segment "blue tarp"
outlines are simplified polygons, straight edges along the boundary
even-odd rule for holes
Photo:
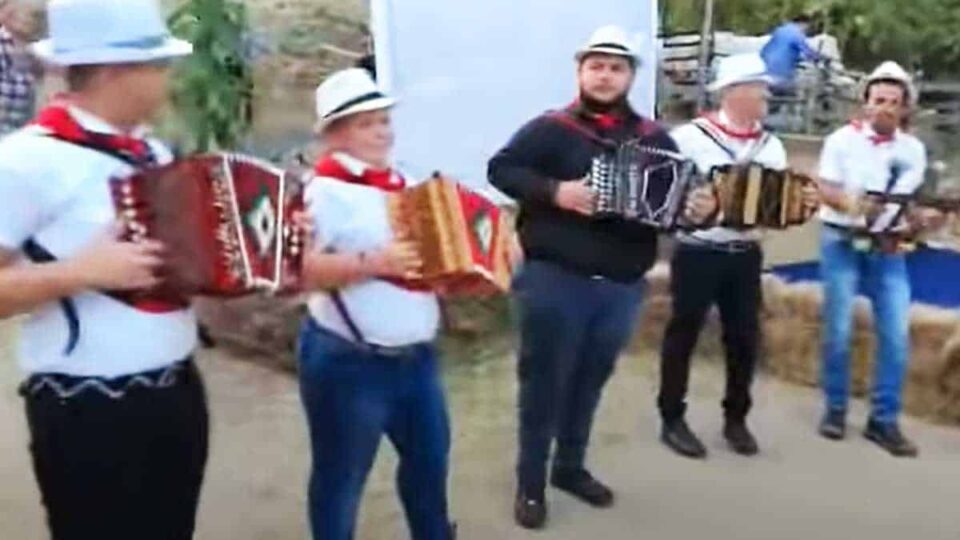
[[[913,301],[947,308],[960,308],[960,253],[950,250],[928,249],[919,250],[907,256],[908,270],[910,275]],[[820,281],[818,260],[801,263],[774,267],[771,272],[790,282],[803,281]]]

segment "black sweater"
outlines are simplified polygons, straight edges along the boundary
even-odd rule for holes
[[[649,226],[616,218],[597,219],[561,209],[553,201],[558,182],[585,177],[589,173],[594,156],[603,151],[602,139],[619,142],[639,137],[647,146],[676,151],[676,145],[667,132],[658,125],[631,112],[615,127],[602,127],[586,113],[573,109],[548,113],[529,122],[490,160],[488,172],[490,183],[520,203],[518,226],[521,243],[527,258],[552,262],[575,272],[588,276],[599,275],[616,281],[628,283],[640,279],[653,264],[657,250],[657,232]]]

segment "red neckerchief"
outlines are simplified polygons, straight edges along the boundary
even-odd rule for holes
[[[624,122],[623,115],[615,112],[600,113],[596,113],[589,110],[578,100],[568,106],[568,110],[572,112],[590,123],[595,127],[601,130],[612,130],[621,126]]]
[[[759,127],[744,131],[735,129],[729,126],[725,123],[721,121],[717,113],[708,113],[701,116],[712,126],[726,136],[731,139],[744,141],[760,139],[764,133],[763,129]]]
[[[118,157],[135,166],[146,166],[155,164],[155,157],[148,143],[142,139],[124,135],[95,132],[85,129],[74,117],[69,110],[70,101],[68,96],[62,95],[54,98],[48,106],[40,110],[31,124],[46,129],[53,137],[71,143],[96,149]],[[166,313],[184,309],[190,302],[186,299],[181,303],[174,303],[146,298],[135,298],[122,293],[116,296],[136,309],[148,313]]]
[[[878,134],[875,132],[867,137],[874,146],[892,142],[895,140],[895,133],[889,134]],[[867,126],[861,120],[852,120],[851,125],[859,132],[864,132]]]
[[[333,154],[325,154],[319,158],[315,165],[315,173],[319,176],[332,178],[346,182],[374,187],[389,192],[400,191],[406,187],[406,181],[399,173],[391,169],[375,169],[368,166],[361,175],[352,174]]]
[[[47,106],[39,111],[32,124],[46,129],[56,138],[79,145],[92,147],[117,155],[133,165],[146,165],[153,164],[155,159],[149,145],[142,139],[124,135],[95,132],[88,130],[81,126],[69,111],[70,100],[68,96],[62,95],[57,97]]]

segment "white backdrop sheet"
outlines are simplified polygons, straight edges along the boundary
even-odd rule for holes
[[[626,28],[638,45],[644,60],[630,99],[636,108],[649,115],[654,109],[657,21],[657,0],[371,0],[372,26],[375,43],[379,83],[401,101],[393,112],[397,135],[396,159],[399,166],[420,179],[438,169],[478,188],[486,187],[486,162],[523,123],[546,110],[561,107],[571,102],[576,94],[574,53],[597,27],[614,23]]]

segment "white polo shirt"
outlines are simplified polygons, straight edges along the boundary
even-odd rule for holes
[[[106,233],[116,218],[108,181],[114,176],[129,174],[133,170],[126,163],[102,153],[63,142],[47,136],[42,128],[28,127],[11,134],[0,141],[0,248],[18,252],[26,240],[32,238],[59,259],[73,257],[95,239]],[[73,296],[81,329],[77,347],[67,356],[68,323],[59,303],[55,301],[36,308],[24,321],[21,336],[21,366],[29,373],[56,373],[77,376],[115,377],[163,368],[190,355],[196,345],[197,331],[194,314],[190,309],[161,314],[145,313],[100,293],[90,291]],[[105,133],[118,133],[109,124],[79,109],[71,109],[71,114],[87,130]],[[171,154],[157,141],[149,141],[160,161],[170,161]]]
[[[694,161],[699,171],[706,175],[713,167],[727,165],[748,160],[776,170],[784,170],[787,166],[787,158],[785,149],[780,139],[775,136],[770,136],[763,139],[731,137],[718,129],[711,129],[710,133],[716,137],[723,147],[709,137],[695,124],[691,122],[675,129],[670,133],[683,155]],[[761,237],[760,229],[738,230],[721,227],[712,228],[678,235],[680,239],[691,238],[718,243],[737,241],[758,241]],[[727,115],[721,111],[718,115],[718,121],[725,125],[730,125]],[[735,156],[724,150],[726,146]],[[705,121],[701,119],[696,121],[705,125]]]
[[[368,252],[384,248],[394,239],[387,215],[386,192],[377,188],[349,183],[338,179],[318,176],[312,180],[306,191],[307,203],[316,226],[316,249],[345,253]],[[433,341],[438,331],[440,315],[437,297],[434,293],[410,291],[383,280],[373,279],[344,288],[340,292],[347,310],[366,342],[381,346],[394,347]],[[310,295],[308,302],[309,312],[319,325],[347,339],[355,338],[327,292],[318,292]],[[351,173],[360,176],[369,165],[339,152],[333,156]]]
[[[890,141],[875,143],[876,132],[867,124],[852,123],[837,130],[825,140],[820,162],[819,175],[822,181],[840,186],[849,194],[858,195],[868,191],[885,191],[895,164],[900,171],[899,177],[889,190],[894,194],[909,194],[915,192],[924,181],[927,164],[925,145],[915,136],[898,130]],[[864,218],[850,216],[823,204],[818,217],[824,222],[842,226],[865,226]]]

